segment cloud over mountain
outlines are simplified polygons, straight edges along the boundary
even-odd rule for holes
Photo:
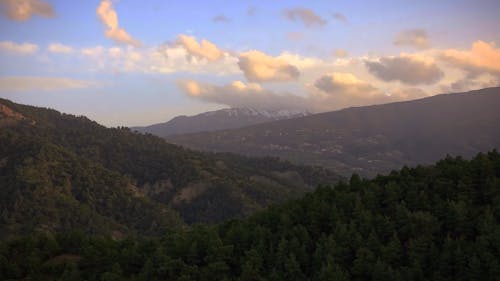
[[[272,91],[263,89],[259,84],[253,83],[246,83],[239,81],[235,81],[227,85],[219,86],[206,83],[202,83],[192,80],[179,82],[180,88],[189,96],[203,101],[225,105],[232,107],[250,107],[260,109],[273,110],[290,109],[307,110],[307,102],[304,98],[294,95],[285,93],[279,94]]]
[[[314,84],[314,88],[310,89],[309,100],[316,112],[329,111],[352,106],[359,106],[379,104],[423,97],[428,95],[423,91],[416,88],[392,88],[382,91],[371,84],[358,78],[350,73],[340,73],[336,72],[334,73],[326,74],[316,80]]]
[[[476,76],[483,73],[489,73],[495,75],[500,75],[500,48],[496,47],[495,43],[488,43],[481,40],[474,42],[470,50],[466,50],[448,49],[440,52],[440,59],[446,62],[450,65],[462,69],[472,76]]]
[[[202,101],[233,107],[249,107],[267,110],[297,110],[313,112],[321,112],[334,110],[352,106],[369,105],[422,97],[428,95],[421,90],[414,88],[393,88],[383,91],[349,73],[330,73],[322,76],[316,80],[314,84],[307,89],[307,95],[301,96],[289,93],[277,93],[276,91],[264,89],[258,83],[247,83],[236,81],[222,86],[190,80],[179,81],[179,86],[186,95]]]
[[[366,82],[360,80],[352,74],[348,73],[333,73],[331,74],[327,74],[321,77],[315,81],[314,86],[319,89],[326,93],[335,95],[336,94],[342,95],[359,96],[365,96],[373,94],[376,90],[373,86]]]
[[[256,50],[240,53],[238,65],[243,72],[248,81],[253,82],[285,81],[291,81],[295,80],[299,77],[300,73],[296,66],[289,64],[286,60],[270,56],[262,52]]]
[[[433,84],[439,81],[444,75],[443,71],[431,60],[427,60],[416,56],[402,55],[404,56],[392,57],[383,57],[376,61],[366,61],[365,64],[369,72],[380,79],[387,82],[394,81],[398,81],[402,83],[411,85],[428,84]]]

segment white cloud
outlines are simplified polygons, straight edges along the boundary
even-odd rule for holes
[[[325,61],[321,59],[313,57],[308,57],[293,53],[285,51],[276,57],[276,59],[283,61],[285,61],[289,64],[294,66],[298,68],[299,71],[305,70],[309,68],[313,68],[325,65]]]
[[[223,57],[223,53],[216,45],[211,42],[207,40],[203,39],[198,43],[195,37],[181,34],[179,35],[177,40],[176,45],[181,46],[186,50],[189,55],[202,59],[206,59],[210,61],[215,61]]]
[[[39,49],[38,45],[30,43],[23,43],[19,44],[11,41],[1,41],[0,44],[0,51],[18,55],[30,55],[35,54],[38,50]]]
[[[239,52],[222,49],[208,40],[181,34],[175,40],[156,47],[136,48],[132,46],[115,46],[108,48],[101,46],[76,49],[71,46],[55,43],[48,45],[46,51],[55,53],[78,54],[77,59],[84,62],[84,68],[94,71],[110,73],[161,73],[200,74],[212,76],[230,76],[225,79],[246,81],[219,86],[199,82],[205,89],[220,90],[224,95],[206,94],[200,99],[225,105],[264,104],[264,96],[280,106],[303,107],[315,112],[342,108],[347,106],[364,105],[412,98],[448,91],[458,92],[464,90],[497,85],[500,80],[499,50],[494,43],[476,42],[470,50],[450,49],[446,50],[432,49],[421,50],[411,54],[381,57],[372,54],[368,56],[351,56],[347,58],[332,55],[322,58],[302,55],[288,51],[272,56],[257,50]],[[8,41],[0,42],[0,51],[21,54],[35,54],[39,46],[29,43],[19,44]],[[394,81],[411,86],[419,85],[420,89],[397,85]],[[270,89],[263,89],[257,83],[286,82],[265,84]],[[250,99],[243,93],[261,93]],[[229,98],[229,91],[238,91],[239,95]],[[336,54],[341,56],[346,55],[347,51],[339,50]],[[283,96],[291,100],[289,102],[279,101]],[[291,91],[304,96],[291,95]]]
[[[240,72],[237,66],[237,58],[227,53],[222,53],[220,57],[216,60],[209,60],[203,57],[194,56],[183,47],[181,46],[174,46],[168,44],[147,51],[147,57],[146,61],[149,66],[149,70],[154,72],[167,73],[183,72],[190,73],[203,73],[217,75],[231,75],[240,73]]]
[[[232,75],[241,73],[237,65],[237,58],[226,53],[222,54],[221,58],[215,61],[210,61],[203,58],[198,58],[190,55],[185,48],[167,43],[158,47],[145,48],[123,47],[116,47],[106,48],[102,46],[91,47],[80,49],[80,53],[84,59],[91,63],[90,69],[94,71],[102,71],[114,73],[134,72],[141,73],[162,73],[166,74],[173,73],[200,73],[218,75]]]
[[[74,49],[70,46],[58,43],[53,43],[48,46],[48,48],[49,52],[63,54],[69,54],[74,52]]]
[[[103,46],[96,46],[94,47],[82,48],[81,51],[82,54],[86,56],[92,57],[96,57],[101,55],[104,53],[105,49]]]

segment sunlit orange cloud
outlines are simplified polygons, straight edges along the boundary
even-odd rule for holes
[[[446,50],[441,53],[441,58],[451,64],[473,74],[487,73],[500,74],[500,48],[496,48],[495,42],[489,43],[479,40],[472,44],[471,49],[466,51],[462,50],[450,49]]]
[[[123,28],[119,27],[118,18],[117,14],[113,7],[111,0],[102,0],[96,11],[100,19],[108,29],[105,32],[105,36],[119,43],[131,45],[137,47],[141,45],[140,41],[134,38],[126,32]]]
[[[178,35],[177,44],[181,46],[192,56],[199,58],[206,59],[210,61],[215,61],[221,58],[223,53],[216,45],[211,42],[207,40],[203,39],[198,43],[195,37],[181,34],[182,35]]]
[[[342,49],[336,49],[334,52],[335,56],[340,57],[338,58],[343,58],[348,56],[348,52],[346,50]]]
[[[285,59],[275,58],[257,50],[254,50],[246,52],[240,54],[238,64],[248,81],[255,82],[282,81],[292,81],[297,79],[300,74],[296,66],[289,64]]]
[[[380,92],[378,90],[368,83],[359,79],[351,73],[330,73],[323,76],[316,80],[314,86],[322,91],[327,94],[342,95],[347,95],[353,97],[359,96],[360,97],[366,97],[374,95]]]

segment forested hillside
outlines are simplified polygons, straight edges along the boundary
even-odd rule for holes
[[[50,235],[34,235],[0,243],[0,279],[63,280],[316,280],[497,280],[500,274],[500,155],[496,150],[485,154],[480,154],[470,161],[459,158],[446,158],[432,166],[408,168],[369,180],[353,175],[349,182],[322,187],[300,199],[262,211],[244,220],[234,220],[214,226],[198,226],[185,230],[168,232],[158,239],[126,239],[117,241],[107,238],[98,238],[78,233]]]
[[[0,237],[40,231],[54,232],[72,229],[80,229],[88,233],[107,234],[113,233],[117,237],[128,234],[160,234],[167,228],[180,226],[185,223],[206,222],[216,222],[231,218],[242,218],[270,204],[298,197],[321,183],[335,182],[340,178],[333,173],[321,168],[298,166],[271,158],[255,159],[226,154],[198,153],[169,144],[162,139],[154,136],[135,133],[126,128],[106,128],[82,116],[78,117],[53,110],[20,105],[0,99],[0,210]]]

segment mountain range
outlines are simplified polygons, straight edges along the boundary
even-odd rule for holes
[[[250,158],[227,153],[197,152],[171,144],[156,136],[134,132],[127,128],[106,128],[82,116],[62,114],[54,110],[21,105],[0,99],[0,280],[358,280],[496,280],[500,271],[498,238],[500,234],[500,155],[497,150],[477,154],[472,160],[448,156],[432,165],[408,167],[369,179],[353,174],[348,181],[327,169],[309,166],[299,166],[272,158]],[[371,155],[354,141],[376,134],[384,137],[386,147],[370,138],[368,149],[399,149],[403,156],[421,154],[423,158],[455,149],[468,158],[470,151],[484,147],[498,147],[498,88],[379,106],[357,108],[253,126],[249,129],[263,127],[283,133],[311,128],[305,132],[318,139],[318,128],[334,129],[344,145],[350,143],[364,155]],[[408,147],[421,150],[410,155]]]
[[[0,98],[0,237],[36,232],[53,232],[77,229],[93,234],[107,234],[117,237],[130,234],[153,235],[194,223],[209,223],[244,217],[267,206],[298,197],[319,185],[335,183],[353,172],[366,176],[385,172],[405,165],[426,164],[448,154],[470,157],[478,152],[500,147],[499,113],[500,103],[500,88],[491,88],[471,92],[442,95],[413,101],[354,108],[291,119],[269,122],[237,129],[184,135],[170,136],[167,140],[209,151],[198,152],[172,144],[157,136],[135,132],[125,127],[107,128],[83,116],[75,116],[48,109],[17,104]],[[224,151],[266,157],[255,158],[228,153]],[[296,163],[306,163],[312,166],[303,166]],[[290,161],[278,160],[276,156]]]
[[[133,127],[130,129],[144,133],[150,133],[162,137],[173,135],[210,131],[239,128],[256,124],[274,121],[302,117],[311,114],[307,111],[289,110],[265,110],[246,107],[240,108],[229,108],[207,112],[192,116],[178,116],[167,122],[141,127]]]
[[[21,105],[0,98],[0,237],[37,232],[54,232],[78,229],[91,234],[105,234],[119,237],[132,234],[153,235],[164,232],[168,229],[183,227],[186,223],[213,222],[244,217],[266,206],[299,196],[319,185],[338,181],[341,177],[323,168],[299,166],[271,158],[249,158],[235,155],[196,152],[173,145],[158,137],[136,133],[127,128],[107,128],[82,116],[75,116],[48,109]]]
[[[429,164],[449,154],[470,157],[478,152],[500,147],[500,88],[496,87],[463,93],[443,94],[416,100],[379,105],[349,108],[337,111],[311,115],[303,117],[260,124],[237,129],[220,131],[168,136],[167,140],[190,148],[214,152],[229,152],[254,156],[274,156],[289,160],[295,163],[324,166],[345,176],[355,172],[368,177],[407,165]]]

